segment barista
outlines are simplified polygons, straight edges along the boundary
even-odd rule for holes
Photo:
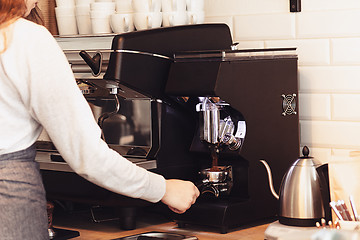
[[[161,176],[148,171],[135,165],[109,148],[101,138],[101,130],[96,123],[89,106],[76,84],[72,71],[64,54],[53,37],[44,27],[24,19],[36,5],[38,0],[0,0],[0,140],[0,239],[48,239],[47,226],[46,200],[38,165],[35,161],[35,149],[34,144],[44,128],[60,153],[74,171],[88,180],[102,187],[120,194],[153,202],[161,201],[176,213],[183,213],[194,203],[199,194],[198,190],[191,182],[179,180],[166,180]]]

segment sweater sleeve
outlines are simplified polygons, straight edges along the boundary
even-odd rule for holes
[[[86,179],[100,186],[117,193],[136,198],[140,198],[152,202],[160,201],[165,193],[165,180],[162,176],[148,171],[132,163],[111,149],[107,145],[101,138],[101,131],[96,122],[89,106],[78,87],[65,55],[55,40],[45,28],[40,28],[33,36],[37,36],[29,40],[32,47],[27,47],[25,55],[28,65],[29,77],[30,113],[46,130],[59,152],[74,171]]]

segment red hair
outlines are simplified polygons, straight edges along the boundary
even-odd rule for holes
[[[8,25],[12,22],[19,18],[24,16],[27,10],[25,0],[0,0],[0,29],[7,26]]]
[[[0,30],[5,28],[15,21],[16,20],[22,17],[26,14],[27,8],[25,1],[26,0],[0,0]],[[44,20],[43,22],[42,16],[38,7],[37,6],[31,10],[30,14],[26,17],[27,19],[37,23],[40,24],[44,25]],[[0,36],[0,40],[3,40],[3,44],[1,49],[0,47],[0,54],[4,52],[6,49],[9,42],[10,37],[5,30]]]

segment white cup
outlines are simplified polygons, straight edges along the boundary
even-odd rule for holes
[[[55,12],[56,16],[62,16],[75,15],[75,7],[73,6],[71,7],[55,7]]]
[[[59,7],[74,7],[75,5],[75,1],[73,0],[56,0],[56,6]]]
[[[175,11],[182,12],[186,11],[186,0],[162,0],[162,12],[173,12]]]
[[[80,5],[76,5],[75,8],[75,15],[89,15],[90,13],[90,5],[88,4],[84,4]]]
[[[112,33],[111,27],[110,24],[110,15],[106,16],[91,17],[92,33],[95,34],[105,34]]]
[[[131,13],[124,14],[120,13],[115,13],[117,14],[112,14],[110,18],[110,25],[113,32],[118,34],[127,32],[134,31],[134,25],[133,18],[133,14]]]
[[[132,3],[133,8],[134,12],[146,13],[149,12],[160,12],[161,10],[161,1],[163,0],[133,0]]]
[[[93,0],[75,0],[75,4],[76,6],[81,5],[91,5],[89,4],[95,1]]]
[[[186,0],[187,10],[188,11],[193,12],[204,11],[204,0]]]
[[[195,12],[187,12],[188,16],[188,24],[200,24],[204,23],[205,14],[204,11],[199,11]]]
[[[116,12],[119,13],[131,13],[133,12],[132,1],[133,0],[116,0]]]
[[[90,16],[92,28],[92,33],[95,34],[103,34],[110,33],[112,32],[110,24],[110,16],[115,13],[115,2],[95,2],[90,4]]]
[[[185,11],[181,12],[176,11],[172,12],[163,12],[163,26],[166,27],[172,26],[183,25],[187,24],[187,12]]]
[[[88,34],[92,34],[92,25],[91,20],[89,15],[77,15],[76,17],[77,23],[79,34],[84,34],[84,35]]]
[[[91,10],[98,11],[111,11],[115,12],[115,8],[116,6],[115,2],[94,2],[90,4],[90,6]]]
[[[70,15],[68,16],[60,16],[56,17],[57,21],[58,31],[59,31],[59,35],[77,35],[78,33],[76,19],[75,15],[70,16]]]
[[[76,5],[75,10],[76,17],[79,34],[91,34],[92,32],[92,28],[90,16],[90,5],[88,4],[86,5]]]
[[[160,12],[155,12],[139,13],[135,12],[137,13],[134,13],[134,24],[136,29],[138,30],[142,30],[147,29],[160,27],[162,22],[162,13]]]
[[[110,20],[110,16],[115,13],[115,11],[107,10],[91,10],[90,13],[90,18],[109,18],[109,22]]]
[[[59,32],[59,35],[74,35],[78,34],[77,24],[75,14],[75,8],[73,7],[56,7],[55,9],[57,24]]]

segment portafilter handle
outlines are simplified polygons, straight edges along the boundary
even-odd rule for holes
[[[219,189],[212,184],[206,179],[205,179],[200,183],[196,184],[196,186],[199,190],[201,194],[209,193],[214,195],[215,197],[219,197],[220,193]]]

